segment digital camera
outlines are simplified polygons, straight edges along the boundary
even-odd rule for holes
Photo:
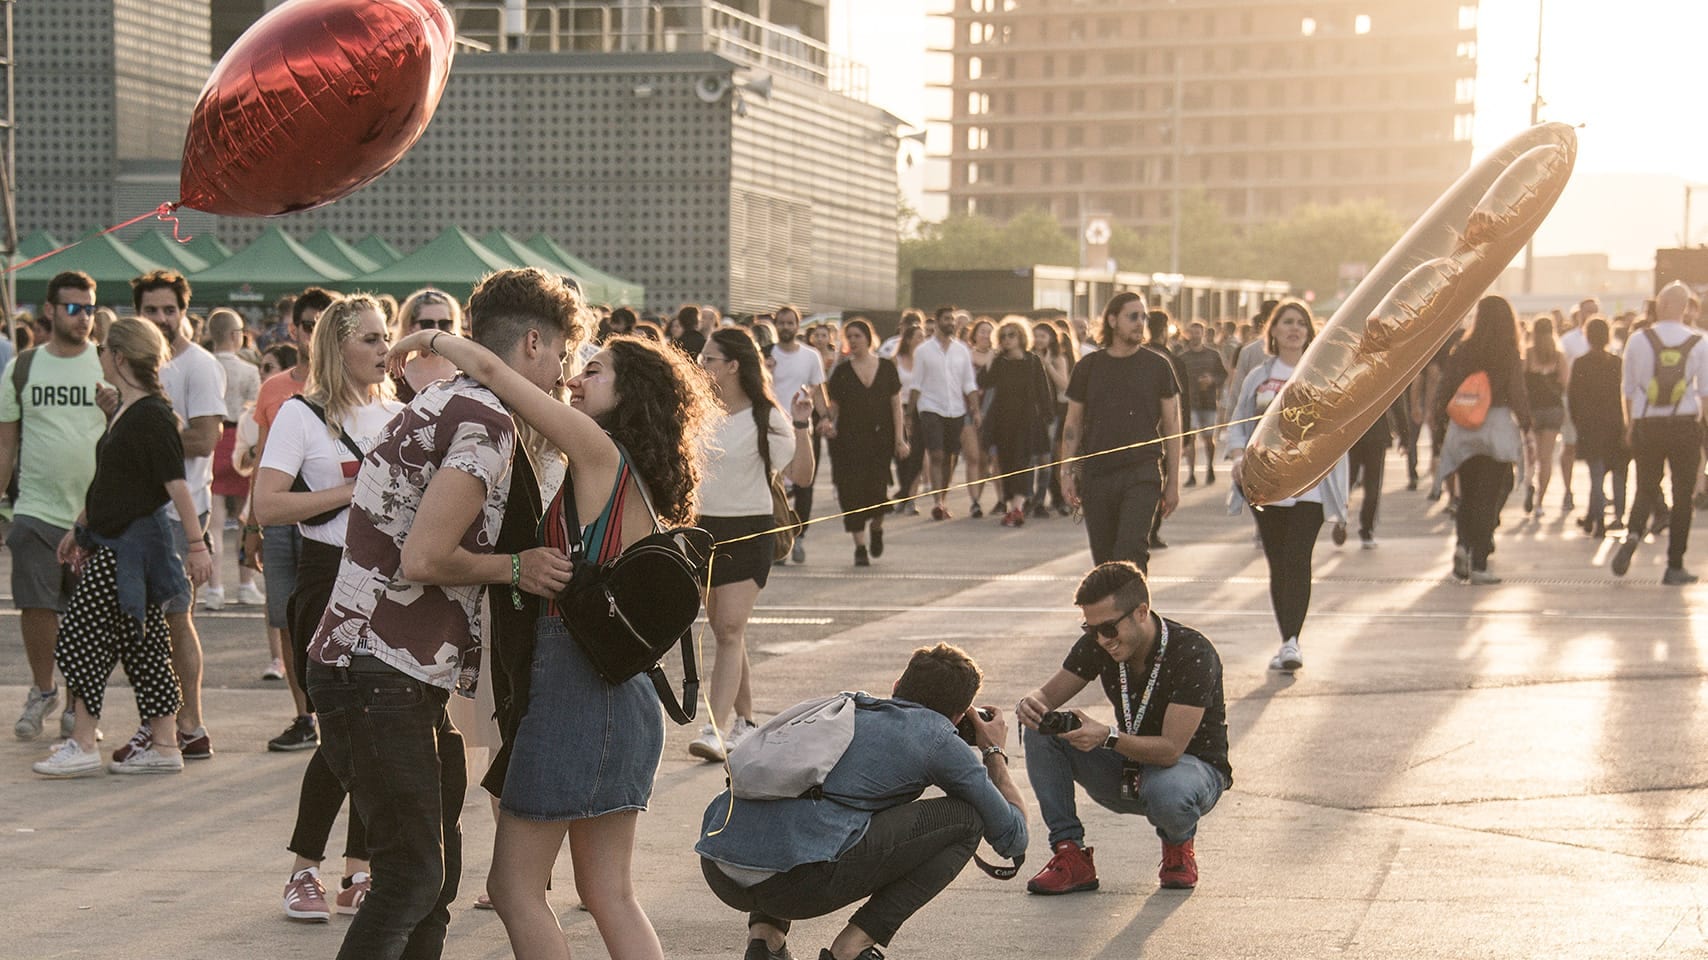
[[[1080,718],[1072,712],[1059,710],[1046,713],[1040,720],[1038,726],[1039,733],[1050,736],[1055,736],[1078,729],[1083,725]]]
[[[957,732],[961,739],[970,746],[977,747],[976,731],[970,719],[963,715],[957,722]],[[988,722],[995,718],[996,714],[994,710],[987,708],[981,707],[976,709],[981,720]]]

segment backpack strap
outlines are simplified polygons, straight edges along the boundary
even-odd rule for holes
[[[340,424],[337,426],[339,439],[343,444],[353,455],[358,463],[365,459],[365,455]],[[307,406],[324,425],[333,426],[327,419],[326,410],[320,405],[299,394],[292,398]]]
[[[27,382],[37,347],[32,347],[21,352],[17,357],[13,365],[11,383],[17,405],[22,411],[22,393]]]

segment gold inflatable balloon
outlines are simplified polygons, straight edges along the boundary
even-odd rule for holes
[[[1242,466],[1242,489],[1249,502],[1260,506],[1298,495],[1317,483],[1386,410],[1442,345],[1538,228],[1562,192],[1573,170],[1577,145],[1574,130],[1563,123],[1539,124],[1513,138],[1462,176],[1378,263],[1335,313],[1305,353],[1291,379],[1257,425]]]

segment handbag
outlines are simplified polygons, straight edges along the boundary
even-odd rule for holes
[[[774,545],[772,563],[781,562],[787,559],[804,526],[791,504],[779,472],[772,469],[768,434],[761,433],[758,438],[759,449],[768,480],[771,497]]]
[[[587,557],[576,512],[572,477],[566,472],[561,495],[573,572],[570,582],[555,601],[562,623],[606,682],[616,686],[643,672],[648,675],[667,713],[678,724],[690,723],[696,714],[699,680],[691,630],[701,608],[700,575],[711,555],[714,538],[702,528],[687,527],[658,530],[659,521],[643,482],[638,486],[656,532],[628,546],[616,558],[600,563]],[[678,702],[660,663],[669,650],[680,643],[683,668],[682,700]],[[626,465],[628,454],[618,445]]]
[[[346,504],[304,519],[301,523],[308,526],[317,526],[329,523],[350,507]],[[359,447],[339,425],[338,430],[339,439],[354,456],[359,465],[365,456]],[[325,408],[302,396],[298,395],[292,398],[307,406],[322,423],[331,426],[327,420]],[[301,493],[314,492],[299,471],[292,483],[290,492]]]

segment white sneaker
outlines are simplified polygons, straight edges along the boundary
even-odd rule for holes
[[[23,709],[14,727],[15,736],[21,740],[33,740],[41,734],[46,716],[54,710],[59,700],[59,691],[57,686],[48,691],[40,691],[31,686],[28,691]],[[69,731],[62,731],[62,736],[69,736]]]
[[[261,675],[262,680],[280,681],[285,679],[284,665],[281,659],[275,657]]]
[[[211,611],[218,611],[223,610],[225,603],[225,593],[223,588],[208,587],[201,590],[199,597],[200,605]]]
[[[168,774],[181,772],[185,766],[181,752],[163,753],[150,746],[144,749],[131,751],[124,760],[112,762],[109,766],[109,772],[116,774]]]
[[[35,763],[32,767],[34,772],[45,777],[67,779],[94,775],[101,770],[101,760],[98,751],[84,751],[75,739],[67,738],[49,758]]]
[[[710,724],[703,726],[700,736],[691,741],[688,748],[689,755],[712,762],[723,762],[726,758],[724,746],[720,741]]]
[[[236,603],[244,605],[263,605],[266,600],[264,592],[253,583],[239,584]]]
[[[1304,664],[1297,638],[1289,638],[1281,644],[1277,654],[1270,660],[1269,669],[1287,672],[1292,672],[1301,668]]]

